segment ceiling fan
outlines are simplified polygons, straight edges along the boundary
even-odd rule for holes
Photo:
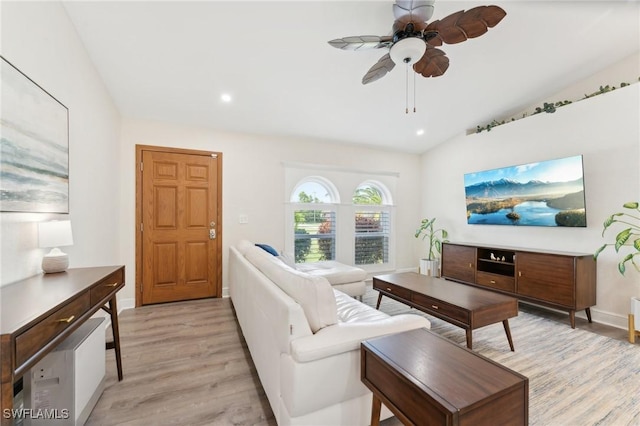
[[[443,75],[449,67],[449,60],[445,53],[435,46],[459,43],[480,36],[496,25],[507,15],[502,8],[493,5],[475,7],[466,11],[461,10],[442,19],[427,23],[433,14],[435,0],[396,0],[393,9],[395,19],[390,36],[351,36],[328,41],[331,46],[344,50],[389,49],[389,51],[372,66],[362,79],[362,84],[368,84],[381,78],[393,69],[395,65],[401,63],[412,66],[415,72],[425,77],[437,77]]]

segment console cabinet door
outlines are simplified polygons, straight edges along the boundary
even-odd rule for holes
[[[476,248],[474,247],[459,245],[445,243],[442,247],[442,276],[454,280],[470,283],[475,283],[476,257]]]
[[[517,279],[517,294],[570,308],[575,310],[575,264],[574,257],[538,253],[522,252],[517,252],[516,259]]]

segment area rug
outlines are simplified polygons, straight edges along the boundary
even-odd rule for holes
[[[640,347],[583,330],[571,328],[569,324],[564,324],[525,312],[520,311],[518,316],[509,320],[515,351],[510,351],[502,323],[495,324],[473,331],[473,350],[527,377],[529,381],[529,425],[573,426],[592,425],[640,425]],[[466,345],[464,330],[388,298],[384,297],[379,310],[392,315],[411,313],[427,316],[431,322],[433,331],[461,345]],[[378,293],[369,287],[362,301],[375,307]]]

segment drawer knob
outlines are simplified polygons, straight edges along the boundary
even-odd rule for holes
[[[388,287],[387,288],[386,290],[390,292],[392,291],[392,289]]]
[[[496,284],[496,281],[494,280],[490,280],[491,285],[492,284]]]
[[[75,319],[75,315],[72,315],[69,317],[56,320],[56,322],[60,322],[69,323]]]
[[[115,287],[120,283],[116,282],[114,283],[106,284],[105,287]]]
[[[436,305],[431,305],[432,308],[437,310],[438,309],[440,308]]]

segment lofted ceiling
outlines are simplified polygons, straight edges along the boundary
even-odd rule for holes
[[[363,86],[360,79],[387,50],[341,51],[326,43],[331,39],[356,35],[390,35],[393,22],[392,1],[358,1],[72,1],[63,3],[80,37],[122,116],[184,124],[227,131],[321,140],[419,153],[490,120],[514,114],[576,82],[640,51],[640,3],[636,1],[436,1],[432,20],[479,5],[497,4],[508,13],[502,22],[481,37],[442,47],[450,59],[449,69],[441,78],[415,77],[416,113],[412,112],[414,91],[409,89],[409,111],[406,115],[406,70],[399,66],[378,81]],[[221,93],[231,94],[232,102],[221,102]],[[408,84],[414,85],[411,71]]]

